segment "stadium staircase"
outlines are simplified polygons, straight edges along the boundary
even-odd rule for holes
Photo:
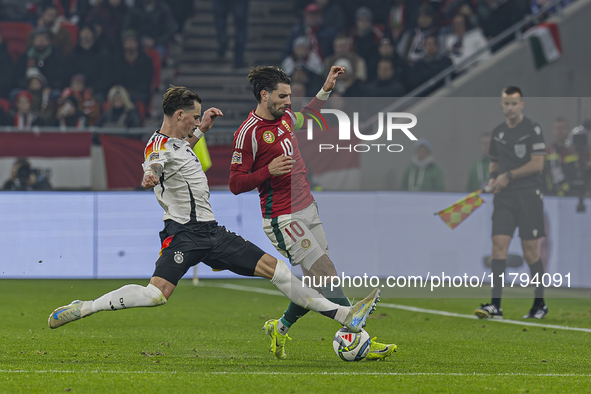
[[[255,102],[247,80],[248,68],[232,68],[233,52],[233,18],[230,13],[227,26],[229,47],[223,59],[218,58],[216,51],[218,47],[211,0],[199,0],[195,2],[196,14],[186,22],[177,75],[172,79],[171,84],[186,86],[195,90],[204,100],[204,109],[213,106],[220,108],[224,113],[224,117],[215,121],[218,132],[208,138],[208,144],[231,144],[233,133],[255,106]],[[245,52],[245,62],[248,66],[259,65],[280,65],[283,51],[290,33],[299,20],[294,10],[294,1],[250,0],[247,44]]]

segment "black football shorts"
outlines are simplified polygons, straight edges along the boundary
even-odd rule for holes
[[[192,266],[202,262],[216,270],[229,270],[242,276],[254,276],[256,265],[265,252],[255,245],[220,225],[216,221],[180,224],[171,220],[166,220],[164,229],[159,233],[162,244],[160,256],[156,262],[156,268],[153,275],[167,280],[176,286],[178,282]]]
[[[519,235],[522,240],[533,240],[545,236],[544,226],[543,195],[540,189],[534,188],[528,188],[509,191],[502,191],[494,195],[494,209],[492,217],[493,226],[492,235],[505,235],[512,236],[517,226],[519,229]]]

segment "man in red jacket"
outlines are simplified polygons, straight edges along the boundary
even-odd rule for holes
[[[252,68],[248,77],[258,104],[256,110],[252,111],[234,135],[229,189],[236,195],[258,188],[265,232],[277,250],[290,260],[292,265],[300,265],[305,276],[314,277],[337,276],[337,272],[329,256],[327,241],[307,177],[308,171],[301,156],[294,131],[303,125],[305,114],[317,112],[322,109],[335,85],[336,77],[346,71],[343,67],[332,67],[322,89],[299,113],[290,110],[291,100],[290,78],[280,69],[269,65]],[[286,359],[284,347],[289,327],[309,311],[291,302],[282,318],[266,321],[264,329],[272,339],[271,350],[278,359]],[[341,288],[329,286],[318,288],[326,298],[340,305],[350,305]],[[381,359],[390,355],[398,346],[377,343],[373,338],[368,359]]]

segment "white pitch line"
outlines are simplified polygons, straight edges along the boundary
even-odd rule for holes
[[[378,307],[383,307],[403,310],[415,312],[433,314],[443,316],[465,318],[474,320],[475,319],[479,319],[474,315],[461,314],[451,312],[428,309],[396,304],[383,303],[379,303]],[[512,324],[517,325],[537,327],[572,331],[587,332],[591,333],[591,329],[587,328],[573,327],[521,321],[506,319],[486,319],[485,321],[490,322]],[[238,285],[223,283],[202,282],[204,286],[223,288],[235,290],[252,292],[278,296],[284,296],[280,291],[265,289],[247,286]]]
[[[340,372],[285,372],[263,371],[212,371],[208,372],[190,371],[185,371],[181,372],[175,371],[126,371],[94,370],[92,371],[83,371],[84,373],[101,374],[138,374],[179,375],[183,374],[192,375],[258,375],[271,376],[275,375],[282,376],[296,375],[345,376],[355,375],[358,376],[452,376],[467,377],[471,376],[512,377],[567,377],[586,378],[591,377],[591,374],[557,373],[536,374],[520,373],[482,373],[478,372],[466,373],[440,372],[442,373],[416,372],[358,372],[354,371]],[[64,370],[0,370],[0,374],[5,373],[38,374],[78,374],[82,371]]]

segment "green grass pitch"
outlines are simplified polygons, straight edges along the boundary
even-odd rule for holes
[[[591,332],[486,321],[378,306],[378,310],[368,321],[367,331],[385,342],[391,341],[399,345],[399,351],[386,361],[349,363],[341,361],[332,351],[332,336],[340,327],[335,321],[310,313],[289,332],[293,340],[287,342],[288,360],[278,361],[268,352],[269,340],[261,329],[265,320],[281,316],[288,303],[286,297],[219,287],[223,283],[273,290],[273,286],[265,280],[209,280],[196,287],[183,279],[167,305],[155,308],[141,308],[112,312],[103,312],[54,330],[48,329],[46,321],[51,310],[75,299],[92,299],[131,281],[118,280],[1,280],[2,320],[0,327],[0,393],[189,393],[227,392],[234,393],[366,392],[523,393],[591,393]],[[591,329],[591,304],[584,298],[557,298],[548,300],[550,312],[546,319],[534,323]],[[396,304],[469,315],[489,291],[482,291],[473,298],[389,298],[385,291],[381,304]],[[520,320],[531,304],[531,298],[503,299],[505,319]],[[359,297],[359,290],[346,293]],[[147,280],[130,282],[146,285]]]

